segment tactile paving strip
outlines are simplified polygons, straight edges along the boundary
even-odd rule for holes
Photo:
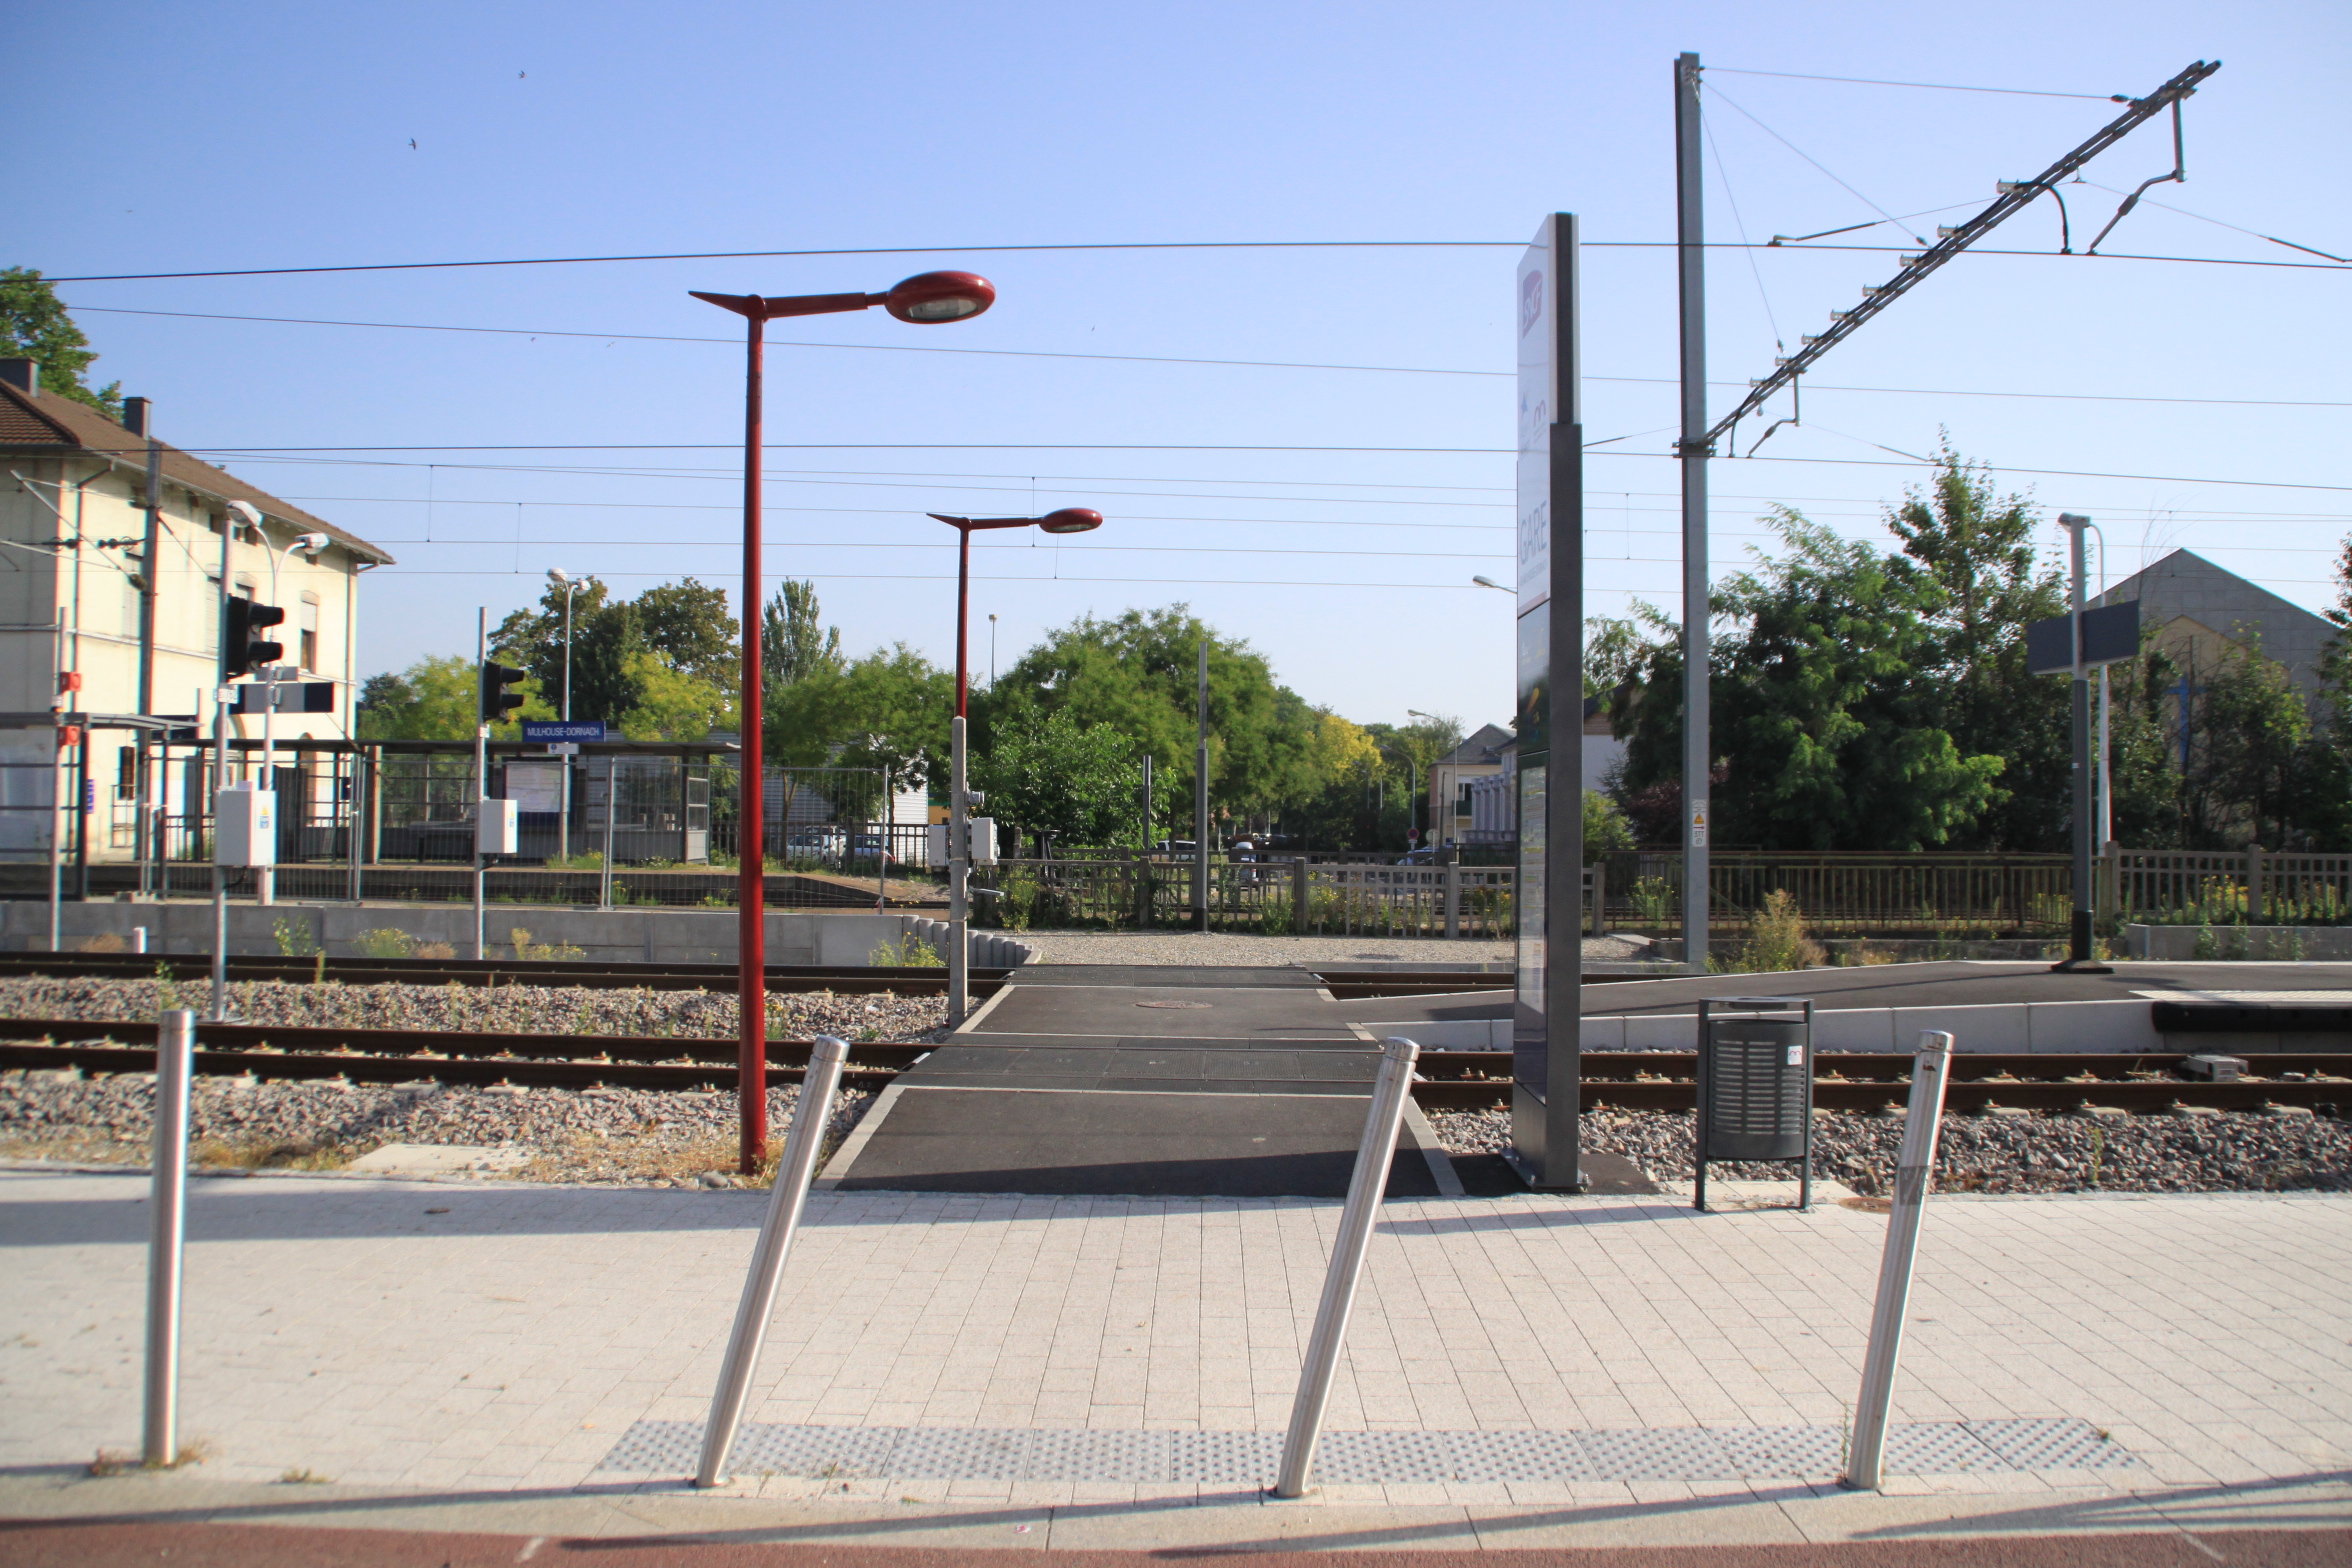
[[[736,1474],[824,1478],[1262,1486],[1272,1483],[1281,1457],[1282,1433],[859,1427],[749,1423],[742,1428],[728,1466]],[[1842,1468],[1845,1434],[1832,1427],[1684,1427],[1601,1431],[1327,1431],[1319,1442],[1314,1475],[1329,1484],[1493,1483],[1580,1480],[1695,1481],[1832,1477]],[[1920,1475],[2036,1470],[2105,1469],[2137,1464],[2131,1453],[2079,1418],[1902,1424],[1889,1429],[1885,1467],[1889,1473]],[[689,1475],[698,1464],[702,1429],[697,1421],[640,1421],[630,1428],[598,1467],[602,1472]]]

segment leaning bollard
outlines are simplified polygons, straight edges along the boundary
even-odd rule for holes
[[[840,1037],[820,1036],[813,1042],[799,1097],[777,1171],[771,1202],[750,1266],[708,1420],[695,1485],[706,1489],[724,1484],[723,1472],[737,1431],[784,1267],[799,1223],[849,1045]]]
[[[167,1468],[177,1463],[177,1390],[190,1084],[196,1015],[191,1009],[165,1011],[159,1023],[154,1110],[150,1255],[148,1281],[143,1458],[149,1468]]]
[[[1344,1336],[1352,1310],[1377,1212],[1398,1140],[1419,1046],[1407,1038],[1393,1037],[1385,1042],[1383,1060],[1371,1101],[1286,1436],[1281,1467],[1273,1495],[1289,1500],[1302,1496],[1307,1485]]]
[[[1915,1059],[1904,1138],[1899,1157],[1872,1328],[1865,1362],[1844,1486],[1857,1490],[1880,1490],[1886,1433],[1925,1196],[1931,1181],[1953,1041],[1951,1033],[1923,1030]]]

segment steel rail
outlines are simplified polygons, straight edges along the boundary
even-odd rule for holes
[[[228,980],[306,982],[330,980],[345,984],[530,985],[607,989],[702,990],[732,994],[738,977],[734,965],[670,964],[636,965],[598,961],[375,959],[310,958],[232,957],[227,964]],[[0,953],[0,978],[25,977],[147,979],[210,963],[209,953],[88,954]],[[941,994],[946,970],[934,967],[816,966],[769,966],[768,989],[780,992],[834,991],[860,993],[891,991],[904,995]],[[993,994],[1012,970],[974,969],[973,984],[983,996]]]
[[[730,1085],[737,1070],[734,1039],[686,1039],[652,1036],[496,1035],[206,1024],[199,1026],[198,1075],[391,1083],[441,1082],[556,1087],[624,1086],[681,1090]],[[1981,1114],[1990,1107],[2066,1112],[2089,1104],[2145,1115],[2181,1106],[2254,1111],[2268,1105],[2352,1111],[2352,1053],[2281,1052],[2247,1057],[2252,1076],[2219,1084],[2171,1076],[2180,1054],[1954,1055],[1947,1100],[1954,1114]],[[0,1019],[0,1068],[146,1074],[155,1068],[154,1046],[114,1043],[143,1027],[134,1021]],[[1688,1052],[1597,1052],[1585,1054],[1583,1093],[1590,1104],[1621,1110],[1687,1112],[1696,1106],[1695,1055]],[[1509,1103],[1507,1053],[1441,1050],[1420,1055],[1412,1093],[1424,1110],[1475,1110]],[[1877,1112],[1905,1100],[1912,1058],[1895,1053],[1830,1053],[1817,1058],[1816,1107],[1841,1112]],[[934,1048],[914,1042],[870,1042],[853,1045],[846,1083],[855,1088],[879,1088]],[[771,1041],[769,1082],[796,1082],[808,1056],[808,1041]]]

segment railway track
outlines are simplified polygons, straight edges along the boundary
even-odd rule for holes
[[[230,981],[336,982],[348,985],[401,984],[487,987],[527,985],[616,989],[703,990],[733,994],[738,974],[734,964],[621,964],[605,961],[545,960],[338,959],[313,957],[231,957],[225,967]],[[162,973],[183,982],[209,975],[210,954],[160,954],[0,953],[0,977],[147,979]],[[944,995],[947,972],[942,967],[771,966],[765,971],[770,992],[894,993],[903,996]],[[1011,970],[974,967],[969,986],[976,1001],[993,996]]]
[[[312,1026],[208,1024],[199,1026],[196,1065],[199,1075],[384,1084],[433,1082],[579,1088],[601,1085],[664,1089],[723,1088],[737,1081],[737,1043],[732,1039],[513,1033],[447,1033]],[[2352,1114],[2352,1053],[2267,1053],[2247,1059],[2251,1076],[2221,1084],[2179,1077],[2180,1055],[1962,1055],[1953,1057],[1946,1108],[1957,1115],[1994,1110],[2066,1112],[2093,1105],[2146,1115],[2186,1106],[2238,1111],[2285,1105],[2333,1115]],[[0,1068],[137,1074],[154,1070],[154,1047],[136,1040],[152,1026],[109,1021],[0,1019]],[[1695,1103],[1695,1055],[1688,1052],[1610,1052],[1584,1055],[1583,1104],[1622,1110],[1690,1111]],[[1821,1110],[1865,1113],[1899,1108],[1908,1096],[1911,1057],[1902,1054],[1834,1053],[1819,1057],[1813,1103]],[[1425,1110],[1479,1110],[1510,1103],[1509,1058],[1504,1052],[1434,1051],[1422,1055],[1413,1096]],[[878,1089],[933,1048],[920,1042],[862,1042],[852,1045],[845,1082]],[[798,1082],[807,1061],[808,1041],[772,1041],[767,1049],[770,1083]]]

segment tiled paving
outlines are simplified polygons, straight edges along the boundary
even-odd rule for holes
[[[195,1183],[187,1289],[184,1430],[209,1442],[208,1477],[266,1482],[295,1467],[357,1485],[496,1490],[634,1483],[600,1467],[639,1424],[701,1421],[764,1195],[285,1177]],[[1143,1200],[844,1193],[813,1198],[747,1414],[778,1452],[760,1495],[882,1496],[879,1482],[795,1477],[794,1443],[866,1443],[899,1497],[988,1495],[1027,1503],[1207,1495],[1261,1469],[1286,1420],[1338,1205],[1304,1200]],[[1529,1197],[1389,1204],[1332,1401],[1326,1475],[1335,1501],[1464,1504],[1653,1499],[1770,1473],[1817,1475],[1854,1397],[1885,1219],[1841,1207],[1696,1215],[1673,1199]],[[2152,1489],[2299,1483],[2352,1462],[2352,1203],[2338,1195],[1938,1198],[1927,1221],[1889,1467],[1908,1490]],[[0,1467],[72,1462],[136,1444],[145,1218],[143,1178],[0,1172]],[[2138,1462],[2080,1469],[2086,1428]],[[997,1471],[1017,1460],[1026,1479],[972,1477],[970,1455],[991,1444]],[[1420,1480],[1438,1456],[1473,1480]],[[1650,1479],[1671,1466],[1720,1481]]]
[[[727,1464],[731,1474],[819,1479],[964,1479],[1045,1482],[1199,1483],[1259,1487],[1273,1484],[1280,1456],[1280,1435],[1272,1432],[1054,1430],[753,1424],[740,1430]],[[1330,1484],[1399,1484],[1564,1481],[1716,1481],[1837,1477],[1845,1462],[1845,1434],[1835,1428],[1693,1427],[1575,1433],[1521,1431],[1341,1431],[1328,1434],[1318,1448],[1314,1474]],[[2118,1469],[2136,1462],[2118,1443],[2078,1418],[1896,1425],[1889,1432],[1888,1453],[1906,1474]],[[601,1472],[679,1477],[694,1473],[705,1427],[694,1421],[641,1421],[632,1426],[598,1467]]]

